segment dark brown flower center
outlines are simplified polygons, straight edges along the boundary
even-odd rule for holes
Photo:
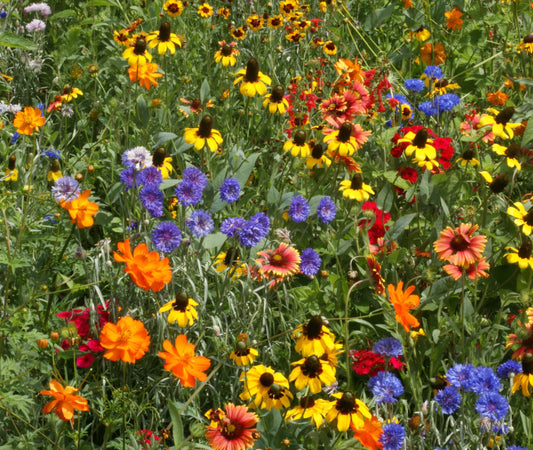
[[[532,241],[528,239],[526,239],[521,245],[518,251],[518,256],[523,259],[528,259],[530,258],[532,254],[533,246]]]
[[[245,81],[250,82],[257,82],[259,78],[259,68],[258,61],[254,58],[250,58],[247,64],[246,73],[244,79]]]
[[[236,263],[237,262],[239,258],[239,254],[238,249],[234,247],[230,247],[226,253],[226,255],[223,261],[224,265],[229,266]]]
[[[271,398],[279,399],[279,398],[283,397],[283,387],[276,383],[274,383],[270,388],[267,394]]]
[[[322,333],[322,329],[323,323],[322,317],[319,315],[315,315],[310,319],[308,323],[305,327],[305,333],[308,339],[316,339],[320,337]]]
[[[524,215],[523,220],[525,222],[530,226],[533,226],[533,207],[528,213]]]
[[[509,122],[513,115],[515,111],[516,110],[512,107],[506,107],[508,108],[504,108],[501,112],[497,114],[495,118],[495,123],[505,125]]]
[[[271,387],[274,382],[274,375],[268,372],[264,372],[259,378],[259,382],[260,382],[262,386],[267,387]]]
[[[166,42],[170,41],[171,33],[171,31],[170,22],[166,21],[163,21],[160,26],[159,32],[159,36],[158,38],[160,42]]]
[[[139,56],[144,54],[146,51],[146,43],[145,39],[141,38],[138,38],[135,43],[134,50],[133,49],[134,54]]]
[[[417,147],[421,149],[425,148],[427,142],[428,136],[428,132],[426,128],[423,128],[418,131],[413,139],[412,144]]]
[[[357,412],[357,406],[355,400],[355,396],[350,392],[345,392],[340,399],[336,402],[336,408],[340,413],[345,414],[349,414]]]
[[[521,147],[516,143],[509,145],[505,151],[505,153],[506,157],[511,158],[517,158],[520,154]]]
[[[274,17],[270,22],[270,23],[272,27],[276,27],[281,25],[281,21],[278,17]]]
[[[526,353],[525,355],[524,353],[522,360],[522,364],[523,374],[526,375],[533,374],[533,354],[531,353]]]
[[[435,82],[435,87],[438,88],[445,88],[449,83],[446,79],[442,79]]]
[[[160,147],[155,150],[153,157],[153,165],[156,167],[160,167],[162,166],[167,155],[167,151],[164,147]]]
[[[202,138],[207,138],[211,137],[211,134],[213,123],[212,117],[209,115],[205,115],[202,119],[199,125],[198,136]]]
[[[226,57],[231,55],[233,51],[233,49],[230,45],[226,44],[221,48],[221,54]]]
[[[493,181],[490,185],[490,190],[495,193],[499,193],[504,191],[510,180],[509,175],[505,174],[503,174],[495,177]]]
[[[16,166],[16,157],[15,155],[11,155],[9,158],[8,165],[8,169],[10,170],[14,170]]]
[[[526,43],[533,43],[533,34],[528,34],[528,35],[524,37],[523,42]]]
[[[336,47],[334,43],[332,42],[328,42],[330,43],[327,43],[325,47],[329,50],[331,51],[335,50]]]
[[[303,374],[310,378],[314,378],[318,376],[323,372],[322,365],[318,357],[313,355],[307,358],[306,357],[304,364],[300,367]]]
[[[456,235],[451,239],[450,244],[451,249],[455,252],[463,251],[467,249],[470,245],[468,241],[464,239],[465,238],[461,235]]]
[[[305,409],[311,408],[315,405],[315,401],[312,397],[308,396],[304,397],[302,397],[300,401],[300,406]]]
[[[246,356],[250,354],[250,350],[246,343],[242,341],[240,341],[236,344],[234,352],[236,356]]]
[[[467,161],[469,161],[473,159],[474,157],[474,151],[472,150],[465,150],[467,151],[463,152],[462,158]]]
[[[357,173],[352,177],[350,189],[351,188],[353,190],[360,190],[363,186],[363,180],[361,174]]]
[[[60,170],[60,166],[58,161],[59,160],[55,159],[52,161],[51,170],[53,172],[58,172]]]
[[[174,301],[172,305],[173,310],[178,311],[185,312],[188,305],[189,305],[189,301],[188,297],[186,293],[181,292],[176,295],[176,296]]]
[[[438,377],[431,377],[429,380],[430,385],[433,389],[440,390],[444,389],[447,385],[445,378],[441,376],[436,376]]]
[[[352,131],[353,127],[351,123],[349,122],[344,122],[341,126],[339,130],[338,139],[338,141],[343,142],[348,142],[351,136]]]
[[[321,159],[324,153],[324,146],[323,148],[322,144],[319,143],[314,145],[311,153],[313,158],[316,159]]]
[[[302,146],[305,144],[306,140],[306,135],[305,131],[301,130],[297,130],[294,137],[294,144],[298,146]]]
[[[220,431],[222,435],[228,440],[232,440],[240,438],[244,429],[243,425],[239,421],[233,422],[230,418],[225,417],[220,424]]]
[[[270,101],[276,103],[281,103],[283,99],[284,94],[284,90],[282,86],[281,85],[277,85],[273,87],[270,98]]]

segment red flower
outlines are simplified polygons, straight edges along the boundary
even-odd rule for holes
[[[220,414],[212,417],[211,425],[207,427],[207,431],[205,436],[208,440],[211,447],[215,450],[243,450],[253,446],[255,440],[257,439],[256,434],[257,430],[253,427],[259,420],[256,414],[248,411],[248,406],[237,406],[230,403],[225,406],[225,414]]]
[[[385,213],[377,207],[376,203],[372,201],[365,201],[362,206],[362,211],[373,211],[375,219],[363,220],[359,221],[359,226],[361,229],[364,225],[366,227],[370,226],[368,232],[369,240],[370,244],[376,244],[379,237],[384,237],[386,231],[389,227],[384,225],[389,221],[391,217],[389,213]]]
[[[385,359],[380,355],[375,353],[370,350],[365,350],[353,351],[353,350],[349,352],[353,360],[352,368],[357,375],[369,375],[372,377],[385,370]],[[389,359],[388,369],[393,368],[397,370],[401,370],[405,364],[400,359],[393,357]]]

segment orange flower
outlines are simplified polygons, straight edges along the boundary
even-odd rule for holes
[[[355,427],[354,423],[351,423],[351,427],[354,432],[354,437],[366,448],[371,450],[375,450],[382,449],[382,444],[378,441],[383,431],[382,426],[378,418],[372,415],[370,419],[365,420],[363,426],[359,428]]]
[[[124,316],[115,325],[111,322],[107,322],[104,326],[100,334],[100,343],[102,347],[108,350],[104,355],[105,358],[114,361],[120,360],[130,363],[134,363],[139,359],[143,357],[148,350],[150,343],[150,338],[146,329],[141,321],[135,320],[129,316]]]
[[[51,390],[41,390],[39,394],[53,396],[55,399],[46,404],[43,409],[43,413],[47,414],[53,411],[61,420],[73,422],[74,409],[82,411],[89,411],[89,408],[87,400],[81,396],[75,395],[79,390],[70,386],[63,387],[57,380],[51,380],[49,384]]]
[[[16,128],[17,132],[23,135],[32,135],[34,131],[38,131],[40,127],[44,125],[46,119],[42,114],[41,110],[29,106],[24,108],[24,110],[16,113],[13,123]]]
[[[86,190],[76,198],[70,201],[61,201],[61,206],[69,212],[72,224],[76,223],[79,229],[90,227],[94,224],[94,220],[93,216],[98,212],[99,208],[98,204],[87,201],[92,191]]]
[[[185,387],[195,387],[196,380],[203,381],[208,377],[204,372],[210,367],[211,362],[208,358],[201,356],[195,356],[195,345],[187,342],[187,337],[182,334],[175,339],[175,346],[174,348],[168,339],[163,342],[163,347],[167,352],[158,352],[159,356],[165,360],[164,368],[172,372],[175,376],[179,378],[181,383]]]
[[[412,294],[415,288],[414,286],[409,286],[404,293],[403,288],[403,281],[400,281],[396,288],[391,284],[388,285],[389,299],[393,306],[396,312],[395,318],[403,327],[406,332],[409,332],[409,327],[417,327],[420,325],[418,320],[414,316],[409,313],[409,310],[413,309],[419,306],[420,302],[419,296]]]
[[[447,19],[446,24],[447,28],[453,30],[459,30],[462,28],[463,20],[459,18],[464,14],[458,9],[460,8],[455,7],[452,11],[443,13]]]
[[[438,43],[433,46],[430,42],[422,46],[420,51],[421,53],[421,58],[424,63],[429,65],[430,64],[438,65],[443,64],[445,60],[447,55],[442,44]]]
[[[140,66],[136,63],[128,68],[129,79],[133,82],[139,81],[140,86],[144,87],[145,89],[150,90],[152,86],[158,86],[158,81],[157,83],[156,78],[160,78],[164,75],[157,72],[159,66],[155,63],[148,63]]]
[[[410,0],[403,0],[404,4],[404,9],[409,9],[413,7],[412,5],[412,1]]]
[[[130,274],[132,281],[139,287],[144,290],[160,291],[165,285],[169,283],[172,277],[171,269],[168,258],[160,259],[159,253],[155,252],[148,252],[147,246],[143,243],[138,245],[134,250],[132,255],[129,238],[124,241],[117,244],[118,250],[122,253],[114,252],[114,259],[118,262],[126,262],[125,272]]]
[[[508,99],[508,95],[499,90],[497,91],[492,93],[488,93],[487,98],[490,103],[497,106],[500,105],[505,105]]]

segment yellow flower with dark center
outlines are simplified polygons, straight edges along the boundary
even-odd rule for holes
[[[285,35],[285,37],[288,41],[297,43],[304,39],[306,33],[295,30]]]
[[[503,192],[508,184],[510,180],[508,174],[495,175],[493,179],[492,175],[486,171],[481,171],[480,174],[485,180],[489,185],[489,189],[495,194]]]
[[[347,391],[343,393],[338,393],[331,395],[338,400],[330,402],[326,416],[326,421],[330,423],[337,419],[337,429],[342,432],[347,431],[352,423],[357,428],[363,428],[365,418],[368,419],[372,416],[366,405],[360,400],[356,398],[352,392]]]
[[[305,396],[300,399],[300,403],[295,407],[287,411],[285,418],[286,421],[292,421],[300,419],[306,419],[311,418],[311,423],[315,425],[318,429],[325,421],[326,410],[330,407],[330,402],[323,399],[316,399],[316,400],[309,396]]]
[[[324,148],[323,144],[318,143],[310,142],[311,151],[310,155],[306,160],[306,167],[309,169],[316,167],[324,168],[324,165],[328,167],[331,165],[331,161],[325,154]]]
[[[55,160],[52,160],[52,166],[50,170],[47,175],[47,181],[52,182],[54,182],[62,176],[60,169],[59,161],[57,159],[53,159]]]
[[[319,358],[323,363],[327,363],[331,366],[335,368],[338,364],[338,355],[343,352],[343,346],[340,342],[336,342],[331,346],[326,348],[324,352]]]
[[[416,134],[410,130],[404,137],[398,140],[398,143],[407,143],[409,144],[404,151],[407,156],[412,156],[414,152],[414,159],[416,162],[423,161],[427,159],[432,160],[436,160],[436,150],[433,145],[433,140],[428,138],[428,132],[426,128],[421,128]]]
[[[301,325],[294,331],[292,337],[298,338],[294,349],[304,357],[314,355],[321,355],[334,345],[335,336],[331,332],[324,323],[324,321],[320,315],[312,316],[307,324]]]
[[[238,366],[247,366],[253,363],[253,361],[257,358],[258,354],[257,349],[249,347],[246,343],[246,340],[249,338],[244,334],[240,334],[237,343],[234,350],[230,353],[230,359]]]
[[[147,51],[146,46],[146,40],[142,37],[138,36],[135,40],[133,44],[125,50],[122,54],[122,58],[127,59],[130,66],[135,64],[139,65],[143,65],[152,60],[152,55]]]
[[[306,141],[306,135],[305,131],[301,130],[297,130],[294,134],[294,138],[286,142],[283,147],[283,151],[291,151],[291,156],[295,157],[299,155],[304,158],[307,158],[310,154],[310,150],[308,145]]]
[[[168,15],[172,17],[176,17],[182,14],[184,9],[182,1],[178,0],[167,0],[164,5],[163,8],[167,13]]]
[[[252,367],[249,371],[241,373],[239,380],[244,383],[244,391],[240,394],[239,398],[244,401],[252,398],[255,405],[259,407],[270,389],[274,383],[284,388],[289,388],[289,382],[281,373],[275,372],[272,368],[261,365],[257,365]]]
[[[334,42],[330,40],[324,43],[323,48],[324,53],[331,56],[335,55],[337,52],[337,48]]]
[[[430,93],[429,91],[428,96],[441,95],[446,94],[448,90],[457,89],[461,87],[456,83],[451,83],[447,80],[443,78],[441,79],[435,79],[433,78],[429,80],[434,82],[432,84],[430,81],[431,88]]]
[[[113,38],[115,42],[121,45],[128,47],[134,44],[134,43],[132,39],[129,34],[129,30],[123,29],[119,31],[114,30],[113,33]]]
[[[168,302],[159,309],[159,313],[170,311],[167,319],[169,323],[177,322],[179,326],[183,328],[189,325],[193,325],[194,321],[198,321],[198,316],[195,307],[199,304],[192,299],[188,297],[185,293],[181,292],[176,295],[175,299]]]
[[[481,163],[475,157],[475,151],[471,149],[467,149],[469,150],[464,151],[462,155],[457,160],[461,165],[463,167],[467,165],[467,164],[471,164],[473,166],[479,165]]]
[[[205,115],[200,122],[199,126],[196,128],[185,128],[184,139],[189,144],[193,144],[196,150],[200,150],[207,145],[212,153],[216,152],[223,141],[222,137],[219,131],[212,128],[213,122],[211,115]]]
[[[66,103],[70,102],[74,99],[81,95],[83,95],[83,93],[79,88],[71,87],[70,85],[66,85],[63,89],[63,91],[61,95],[60,94],[61,101]]]
[[[275,114],[276,112],[280,114],[284,114],[289,106],[288,100],[284,96],[284,90],[281,85],[277,85],[272,88],[272,92],[264,96],[263,107],[267,108],[271,114]]]
[[[281,15],[276,15],[269,17],[267,20],[267,26],[272,29],[277,29],[283,26],[284,22],[283,16]]]
[[[236,39],[238,40],[242,40],[245,38],[246,34],[246,32],[243,27],[239,27],[237,28],[232,28],[230,31],[231,35]]]
[[[513,107],[508,107],[499,112],[492,108],[487,109],[495,116],[487,115],[482,116],[477,127],[481,128],[487,126],[491,126],[493,134],[503,139],[513,139],[514,135],[513,129],[521,126],[521,123],[509,123],[515,111]]]
[[[522,373],[516,374],[513,379],[512,393],[516,392],[520,387],[523,395],[529,397],[530,395],[529,386],[533,386],[533,353],[525,353],[522,358]]]
[[[157,46],[159,55],[165,54],[168,50],[172,54],[174,54],[176,50],[176,46],[182,48],[182,43],[178,36],[171,32],[170,22],[166,21],[162,21],[159,31],[153,32],[147,36],[146,41],[149,42],[149,48],[151,49]]]
[[[279,11],[284,17],[288,17],[290,16],[299,9],[299,1],[297,0],[284,0],[280,2],[279,7]]]
[[[197,14],[204,18],[208,18],[212,16],[213,14],[213,7],[207,3],[205,2],[199,6],[197,12]]]
[[[256,14],[255,15],[249,16],[246,21],[248,27],[254,31],[258,31],[259,29],[263,28],[264,24],[264,19]]]
[[[409,120],[412,116],[413,112],[412,107],[408,104],[401,104],[400,108],[402,121],[403,120]]]
[[[290,405],[293,395],[288,388],[281,386],[276,383],[274,383],[263,397],[262,402],[259,408],[266,409],[269,411],[273,408],[280,411],[283,407],[288,408]]]
[[[528,55],[532,55],[533,53],[533,34],[527,34],[529,35],[525,36],[518,46],[517,48],[517,52],[520,53],[524,50]]]
[[[423,42],[427,40],[431,35],[431,33],[424,26],[420,26],[417,30],[410,32],[409,33],[409,38],[413,37],[420,42]]]
[[[259,71],[259,64],[255,58],[250,58],[245,69],[241,70],[235,74],[236,78],[233,84],[235,86],[240,83],[240,90],[241,94],[251,97],[255,96],[257,94],[262,96],[266,94],[266,86],[271,84],[271,78]]]
[[[230,16],[230,11],[228,8],[222,7],[217,10],[217,17],[221,17],[225,19],[226,21]]]
[[[323,142],[328,143],[328,152],[332,153],[337,153],[341,156],[352,156],[358,149],[356,138],[352,136],[353,126],[350,122],[344,122],[339,129],[330,133],[323,138]]]
[[[217,272],[222,272],[229,268],[229,273],[233,279],[238,278],[247,273],[247,268],[246,264],[242,263],[239,258],[239,254],[238,249],[234,247],[230,247],[227,252],[223,252],[218,255],[217,256],[214,262],[214,266]]]
[[[16,168],[16,156],[12,154],[9,158],[8,163],[8,168],[5,172],[5,176],[3,180],[6,181],[17,181],[18,179],[18,171]]]
[[[219,42],[221,48],[215,52],[214,58],[216,63],[221,63],[225,67],[229,65],[234,66],[236,63],[236,56],[239,55],[239,50],[235,47],[236,43],[232,42],[231,44],[228,44],[224,41]]]
[[[362,177],[360,173],[355,173],[351,180],[345,180],[340,183],[339,191],[342,191],[344,197],[361,202],[367,200],[368,200],[370,194],[375,194],[371,187],[363,182]]]
[[[518,249],[511,247],[504,247],[508,250],[512,250],[512,252],[505,254],[506,259],[509,264],[518,264],[519,268],[523,270],[529,266],[533,271],[533,259],[532,255],[533,245],[531,239],[526,239],[521,245]]]
[[[514,222],[518,227],[522,226],[522,231],[527,237],[531,234],[533,230],[533,208],[530,208],[527,212],[524,206],[521,202],[515,202],[513,207],[509,207],[507,210],[507,214],[514,218]]]
[[[160,147],[155,150],[152,158],[152,162],[153,166],[159,169],[162,175],[163,179],[168,179],[171,172],[173,172],[172,162],[172,158],[167,156],[167,151],[164,147]]]
[[[39,128],[43,126],[46,120],[42,113],[40,109],[35,109],[30,106],[26,106],[22,111],[18,111],[15,116],[13,122],[17,132],[22,135],[33,135],[33,132],[39,130]]]
[[[492,150],[497,154],[501,156],[505,156],[508,167],[512,168],[516,168],[517,170],[521,170],[521,165],[517,158],[520,154],[521,147],[517,143],[513,143],[507,147],[494,143],[492,146]]]
[[[296,366],[289,376],[289,381],[294,381],[296,389],[301,390],[307,387],[314,394],[319,393],[324,385],[328,386],[336,382],[335,372],[335,368],[327,362],[320,360],[316,355],[312,355],[291,364]]]

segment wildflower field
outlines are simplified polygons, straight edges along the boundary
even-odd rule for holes
[[[4,0],[0,11],[0,449],[348,449],[533,449],[533,119],[533,2],[521,0],[208,0],[52,0],[40,3]]]

